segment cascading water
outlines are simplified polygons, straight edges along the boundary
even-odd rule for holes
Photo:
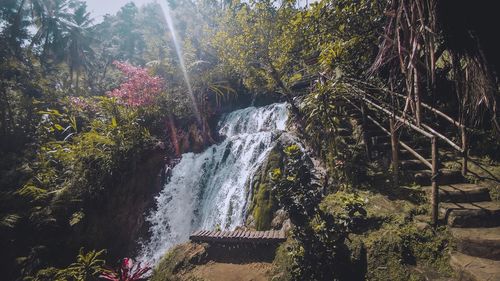
[[[149,243],[143,246],[140,260],[145,261],[151,264],[156,264],[169,248],[176,244],[186,241],[191,233],[199,229],[213,229],[218,226],[223,229],[231,229],[244,223],[244,215],[248,195],[247,184],[273,147],[280,132],[285,130],[288,113],[285,102],[259,108],[251,107],[235,111],[225,116],[219,123],[219,133],[227,138],[221,143],[210,147],[200,154],[189,153],[183,154],[181,160],[174,168],[170,179],[156,199],[157,203],[157,209],[151,213],[147,219],[151,225],[151,237]]]

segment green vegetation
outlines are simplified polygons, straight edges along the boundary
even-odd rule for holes
[[[384,280],[388,278],[392,280],[425,280],[425,276],[450,276],[452,272],[448,262],[448,250],[451,246],[450,236],[445,227],[434,230],[426,223],[418,221],[419,216],[426,213],[426,206],[412,203],[406,200],[389,199],[385,196],[372,192],[362,191],[359,196],[365,198],[367,215],[366,220],[362,227],[349,236],[351,241],[348,246],[354,253],[359,248],[363,249],[363,254],[360,258],[364,260],[367,280]],[[326,197],[322,204],[331,205]]]
[[[271,171],[279,167],[282,162],[282,153],[280,153],[280,149],[278,145],[268,156],[267,159],[256,173],[252,182],[253,186],[251,187],[253,191],[252,198],[252,203],[249,209],[249,213],[251,213],[253,219],[253,223],[256,230],[267,230],[271,228],[271,224],[274,214],[278,206],[272,188],[272,182],[270,176]]]
[[[202,262],[206,254],[206,250],[205,245],[200,245],[192,244],[188,243],[179,245],[170,250],[162,259],[159,264],[154,270],[151,280],[153,281],[157,281],[172,280],[170,281],[181,280],[174,275],[184,269],[188,269]]]
[[[0,233],[0,264],[5,280],[94,280],[105,263],[102,251],[80,252],[75,263],[71,263],[78,248],[107,249],[108,260],[115,261],[133,253],[144,223],[143,213],[150,207],[161,169],[185,152],[198,152],[219,140],[214,128],[220,114],[249,104],[259,95],[267,102],[285,100],[291,104],[293,116],[290,126],[327,173],[322,183],[312,171],[311,162],[295,144],[272,152],[253,180],[251,209],[255,229],[269,229],[276,209],[284,208],[293,224],[292,237],[279,249],[275,262],[277,280],[325,280],[355,276],[372,280],[419,280],[421,265],[448,276],[446,251],[450,246],[445,229],[430,230],[416,220],[418,215],[427,215],[422,198],[414,188],[393,189],[383,162],[368,163],[359,123],[350,117],[343,96],[367,93],[414,118],[417,125],[425,120],[421,102],[438,106],[469,128],[472,159],[486,167],[486,171],[471,163],[469,180],[488,185],[494,200],[499,200],[499,126],[497,117],[500,67],[497,44],[488,30],[495,9],[476,10],[475,5],[447,1],[321,0],[308,6],[292,0],[208,1],[168,0],[192,89],[190,95],[175,46],[160,6],[156,2],[139,7],[132,2],[96,23],[82,0],[3,0],[0,6]],[[178,269],[192,263],[192,257],[181,255],[192,250],[176,248],[155,271],[173,277]],[[390,92],[402,93],[405,99],[396,102]],[[459,168],[459,162],[445,162],[445,166]]]
[[[53,280],[97,280],[100,274],[106,271],[105,267],[105,261],[102,257],[105,250],[97,251],[91,251],[86,253],[81,249],[80,250],[76,262],[71,264],[67,268],[61,269],[51,267],[38,271],[35,277],[26,278],[29,280],[34,281]]]
[[[353,225],[342,215],[329,213],[317,208],[321,198],[321,191],[311,170],[305,163],[303,154],[297,145],[290,145],[284,149],[285,156],[283,168],[272,171],[272,178],[274,182],[274,189],[279,203],[287,212],[294,227],[292,231],[294,239],[299,242],[289,247],[289,253],[292,257],[293,264],[286,266],[292,273],[291,280],[328,280],[341,277],[345,261],[341,247]],[[362,207],[353,202],[345,202],[339,207],[348,213],[363,213]]]

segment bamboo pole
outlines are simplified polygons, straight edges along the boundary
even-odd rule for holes
[[[390,119],[390,123],[391,143],[392,158],[393,186],[395,187],[399,187],[399,156],[398,154],[399,150],[399,146],[397,132],[395,124],[395,119],[393,115]]]
[[[468,151],[467,134],[466,129],[464,125],[461,125],[460,129],[461,129],[462,149],[463,158],[462,169],[462,175],[465,176],[467,175],[468,171]]]
[[[415,67],[414,74],[414,89],[415,115],[416,125],[419,126],[421,125],[421,114],[422,116],[421,109],[421,99],[420,95],[421,95],[420,91],[419,78],[418,71]]]
[[[432,222],[434,227],[437,227],[438,223],[439,205],[439,193],[438,178],[439,174],[438,167],[438,149],[437,140],[436,136],[431,138],[432,160],[432,175],[431,179],[432,183],[432,195],[431,199],[432,209]]]
[[[403,123],[407,126],[411,128],[425,136],[429,138],[433,138],[433,135],[427,132],[419,127],[412,124],[411,124],[410,120],[407,119],[396,115],[395,118],[399,121]],[[393,113],[389,111],[389,110],[378,105],[365,97],[360,97],[361,99],[365,101],[369,104],[383,112],[390,116],[394,114]]]
[[[370,144],[370,140],[366,133],[367,129],[367,122],[366,111],[367,109],[365,104],[362,100],[361,102],[361,106],[360,107],[362,115],[362,116],[363,136],[365,144],[365,148],[367,156],[367,159],[370,160],[372,159],[371,154]]]

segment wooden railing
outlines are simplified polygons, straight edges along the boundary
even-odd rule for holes
[[[360,106],[356,105],[349,97],[343,96],[347,101],[356,108],[361,111],[364,125],[369,120],[384,132],[390,136],[391,141],[393,180],[396,185],[400,184],[398,178],[399,170],[399,156],[398,154],[400,145],[432,171],[431,178],[432,191],[431,200],[432,210],[431,215],[434,226],[437,226],[438,221],[439,195],[439,187],[438,180],[441,173],[439,166],[438,138],[442,140],[454,149],[461,153],[463,158],[462,175],[466,175],[468,171],[468,142],[467,129],[465,125],[455,120],[446,114],[423,102],[420,103],[423,108],[439,116],[460,130],[461,140],[460,144],[455,143],[443,134],[430,126],[422,122],[417,122],[415,117],[407,114],[395,108],[389,104],[385,103],[386,107],[378,104],[383,102],[364,91],[363,93],[351,93],[351,98],[362,101]],[[431,162],[407,144],[400,140],[397,133],[398,129],[395,122],[398,121],[405,126],[430,140],[431,150]],[[373,108],[389,117],[390,128],[388,130],[373,117],[367,114],[367,106]],[[345,78],[352,82],[364,85],[364,88],[371,88],[376,91],[381,91],[402,99],[407,99],[404,95],[376,87],[369,83],[360,80]],[[332,79],[321,73],[319,76],[320,81],[326,81]],[[370,155],[370,148],[367,144],[367,154]],[[380,103],[375,102],[375,99]]]
[[[354,101],[348,97],[344,96],[345,100],[356,108],[361,111],[363,120],[368,119],[375,125],[388,135],[390,136],[391,140],[392,163],[393,177],[393,181],[395,185],[399,185],[399,144],[431,170],[431,185],[432,187],[431,202],[432,207],[431,214],[433,225],[437,227],[439,210],[439,192],[438,177],[440,173],[439,168],[439,158],[437,137],[436,136],[413,124],[409,120],[394,113],[364,96],[352,94],[354,98],[363,102],[359,107]],[[407,144],[399,140],[395,123],[396,119],[409,128],[424,136],[430,140],[431,150],[431,160],[430,162],[423,156]],[[388,116],[390,121],[390,129],[388,130],[371,115],[367,114],[365,106],[368,106],[374,108]]]
[[[467,130],[466,126],[462,123],[453,119],[448,115],[440,111],[425,103],[421,103],[422,107],[439,116],[444,120],[456,127],[460,131],[460,135],[461,143],[459,144],[454,143],[454,142],[428,125],[421,123],[421,126],[430,132],[435,135],[448,144],[457,151],[462,154],[462,175],[465,176],[468,172],[468,141]],[[407,97],[401,94],[392,92],[390,93],[401,99],[406,99]]]
[[[439,110],[425,103],[421,102],[421,106],[425,109],[437,115],[451,124],[457,128],[460,132],[460,137],[461,141],[459,144],[455,143],[445,136],[434,129],[430,126],[421,122],[421,126],[448,144],[457,151],[462,154],[462,175],[465,176],[468,172],[469,152],[468,145],[468,134],[466,126],[463,123],[453,119],[453,118]],[[406,100],[408,96],[402,95],[402,94],[377,87],[369,83],[358,79],[346,78],[349,81],[358,84],[362,84],[365,88],[380,92],[384,92],[390,96],[396,97],[400,99]],[[415,117],[410,116],[411,119],[416,123]],[[364,94],[368,95],[367,93]]]

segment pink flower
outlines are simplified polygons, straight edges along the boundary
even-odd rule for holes
[[[157,76],[151,76],[145,68],[136,67],[126,63],[115,61],[113,64],[126,76],[127,80],[124,82],[116,89],[107,93],[108,96],[117,98],[118,100],[127,105],[133,107],[146,106],[154,104],[155,98],[162,91],[164,83],[163,79]]]

